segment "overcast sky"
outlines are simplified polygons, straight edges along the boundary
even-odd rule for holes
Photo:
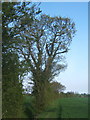
[[[42,12],[51,16],[55,16],[68,17],[72,19],[75,22],[77,31],[75,37],[73,39],[72,43],[70,47],[70,50],[66,56],[66,60],[68,64],[67,70],[63,72],[57,77],[54,79],[60,82],[64,85],[66,86],[66,92],[68,91],[72,91],[82,93],[87,93],[88,91],[88,3],[86,2],[41,2],[40,9],[41,7]]]

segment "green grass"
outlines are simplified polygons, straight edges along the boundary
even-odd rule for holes
[[[45,111],[41,113],[38,117],[41,118],[88,118],[88,98],[73,97],[75,98],[71,97],[73,98],[62,98],[55,101],[48,107],[47,107]]]
[[[39,118],[88,118],[88,98],[84,97],[83,98],[79,97],[69,97],[67,98],[60,98],[56,100],[47,107],[38,117]],[[34,98],[31,96],[24,96],[24,108],[25,110],[23,114],[22,118],[30,118],[32,115],[33,117],[33,115],[35,111],[32,105],[32,102]]]

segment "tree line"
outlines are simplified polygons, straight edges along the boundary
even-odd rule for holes
[[[34,97],[34,106],[33,106],[36,110],[35,116],[37,116],[47,105],[55,94],[55,92],[53,84],[53,82],[51,86],[51,83],[55,77],[56,76],[62,71],[66,69],[67,65],[64,60],[64,54],[68,52],[70,44],[75,33],[75,23],[71,21],[71,19],[70,18],[60,17],[59,16],[53,17],[50,16],[42,13],[41,9],[39,8],[39,4],[35,4],[31,2],[2,2],[2,79],[3,77],[2,84],[2,97],[3,101],[2,108],[3,118],[19,118],[21,113],[20,111],[23,111],[22,103],[23,101],[23,89],[22,84],[24,76],[30,73],[30,79],[33,83],[33,90],[32,94]]]

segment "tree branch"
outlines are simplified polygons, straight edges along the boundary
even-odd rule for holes
[[[59,54],[68,52],[68,49],[65,50],[61,52],[56,53],[56,55]]]
[[[56,53],[58,50],[61,44],[61,42],[59,42],[58,46],[55,51],[53,57],[54,59],[56,55]]]

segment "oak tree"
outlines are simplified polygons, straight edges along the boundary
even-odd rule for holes
[[[24,67],[27,67],[27,71],[29,72],[31,76],[31,80],[33,81],[34,85],[33,89],[33,93],[36,99],[36,103],[38,111],[44,107],[45,103],[45,91],[49,89],[48,86],[50,82],[51,81],[52,81],[55,76],[59,74],[62,70],[63,69],[65,69],[66,65],[63,61],[62,58],[63,58],[63,54],[68,52],[70,44],[75,33],[75,23],[70,20],[69,18],[55,17],[50,17],[49,15],[43,14],[38,14],[40,15],[35,15],[31,17],[32,16],[27,15],[22,18],[18,24],[21,28],[17,29],[17,33],[14,37],[14,41],[17,43],[14,45],[13,44],[13,48],[18,51],[18,53],[21,59],[21,62],[24,63]]]

